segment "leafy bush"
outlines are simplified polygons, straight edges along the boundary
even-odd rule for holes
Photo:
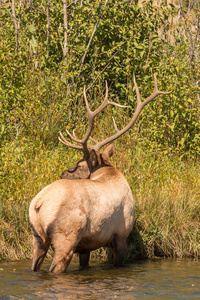
[[[137,218],[135,232],[139,230],[138,241],[142,238],[149,247],[144,253],[149,256],[159,253],[166,255],[172,255],[174,244],[169,236],[175,231],[174,242],[178,236],[189,241],[183,251],[188,256],[191,249],[191,255],[199,255],[197,244],[199,232],[195,227],[199,221],[199,215],[193,212],[198,211],[199,195],[191,173],[196,174],[198,183],[199,168],[194,163],[199,160],[200,147],[199,62],[199,42],[198,3],[188,9],[188,1],[184,1],[182,8],[163,3],[159,6],[152,0],[144,1],[140,6],[137,1],[72,1],[64,8],[62,2],[54,1],[11,1],[15,4],[12,8],[9,1],[5,0],[0,3],[1,44],[0,53],[0,80],[1,166],[0,181],[1,185],[0,226],[2,258],[9,255],[14,258],[25,255],[29,245],[28,204],[34,195],[45,185],[58,178],[60,173],[66,168],[65,163],[70,165],[78,159],[75,153],[58,144],[58,132],[78,128],[77,135],[82,136],[87,126],[87,119],[84,101],[82,95],[85,84],[91,109],[96,108],[103,99],[106,79],[109,86],[109,99],[131,107],[127,109],[108,108],[97,118],[93,133],[95,138],[99,140],[114,132],[111,122],[111,115],[115,116],[116,124],[120,128],[126,125],[135,108],[135,90],[133,84],[133,75],[135,74],[142,98],[148,97],[153,89],[153,73],[157,74],[159,90],[172,91],[171,95],[159,97],[145,108],[134,128],[117,141],[116,165],[127,177],[135,195],[137,204]],[[180,190],[183,195],[177,196],[170,188],[168,173],[172,174],[172,183],[176,192]],[[188,217],[185,226],[177,216],[181,204],[181,216]],[[162,216],[170,222],[167,230],[161,222]],[[63,22],[64,16],[63,8],[67,15],[67,25]],[[177,213],[169,215],[168,207]],[[144,195],[148,204],[142,203]],[[138,178],[145,178],[142,182],[138,183]],[[171,242],[162,245],[163,240]],[[184,207],[188,201],[188,211]],[[159,213],[156,205],[162,209]],[[168,193],[170,198],[165,198]]]

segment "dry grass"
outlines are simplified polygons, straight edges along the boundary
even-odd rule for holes
[[[117,168],[121,170],[127,179],[132,189],[136,207],[136,223],[129,240],[129,257],[152,257],[156,256],[187,257],[198,257],[200,253],[200,168],[198,163],[192,162],[182,162],[177,158],[171,159],[161,154],[151,153],[150,149],[144,151],[138,146],[134,149],[127,141],[126,135],[117,142],[115,155],[112,159]],[[3,179],[1,187],[0,222],[0,259],[16,259],[30,257],[32,253],[32,236],[29,225],[28,214],[28,207],[31,200],[44,186],[57,179],[63,170],[73,164],[81,156],[72,150],[66,151],[61,145],[53,151],[46,150],[41,147],[36,148],[29,143],[26,148],[23,143],[4,149],[3,164]]]
[[[135,223],[136,238],[140,240],[139,252],[142,251],[144,256],[151,257],[157,256],[174,257],[199,257],[200,253],[200,171],[199,164],[192,162],[182,162],[176,158],[172,160],[167,157],[148,154],[142,151],[135,151],[124,164],[129,166],[126,177],[133,191],[136,205],[136,225]],[[141,256],[137,252],[130,255]],[[135,243],[135,238],[132,233],[132,238]]]

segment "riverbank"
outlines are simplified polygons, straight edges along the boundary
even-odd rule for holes
[[[124,174],[132,189],[135,201],[136,213],[135,225],[129,240],[129,258],[151,258],[155,256],[166,257],[200,257],[200,252],[200,182],[200,165],[194,161],[182,161],[176,157],[170,158],[159,153],[153,153],[149,150],[144,151],[139,146],[134,149],[122,141],[117,143],[115,152],[112,162]],[[45,186],[58,178],[61,173],[80,158],[80,153],[69,149],[65,150],[62,145],[51,151],[42,146],[36,146],[32,143],[26,143],[19,141],[4,147],[2,153],[3,170],[1,179],[0,228],[0,260],[5,259],[14,260],[18,259],[31,258],[32,254],[32,234],[30,228],[28,216],[28,209],[31,199]],[[107,255],[107,251],[99,250],[93,255],[102,258]]]

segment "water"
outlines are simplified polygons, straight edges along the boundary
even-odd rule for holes
[[[11,262],[0,262],[0,299],[68,299],[72,300],[77,299],[91,299],[95,300],[102,299],[146,299],[200,299],[200,261],[182,260],[155,260],[153,261],[147,261],[131,263],[123,268],[115,268],[109,264],[94,264],[89,268],[80,271],[76,263],[71,263],[67,272],[68,273],[56,275],[48,272],[48,268],[50,265],[50,261],[46,261],[40,272],[29,272],[31,261]]]

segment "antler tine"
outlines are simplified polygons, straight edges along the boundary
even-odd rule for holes
[[[136,80],[135,73],[133,79],[136,92],[137,100],[137,101],[138,106],[141,102],[141,97],[138,86]]]
[[[76,128],[75,130],[74,128],[73,133],[74,138],[76,138],[77,140],[75,133]]]
[[[91,113],[95,116],[99,113],[109,104],[108,97],[108,85],[106,80],[106,93],[104,99],[104,100],[100,106],[94,111]]]
[[[156,74],[154,74],[154,90],[152,94],[143,102],[142,101],[143,105],[144,106],[154,99],[156,97],[161,94],[166,95],[170,94],[172,91],[167,92],[161,91],[158,90],[157,85],[157,81]]]
[[[166,95],[172,93],[170,92],[172,91],[168,92],[159,91],[157,87],[157,79],[155,74],[154,77],[154,90],[152,94],[144,101],[142,103],[141,98],[141,97],[138,86],[136,82],[136,79],[134,75],[134,82],[137,98],[137,104],[136,109],[131,120],[130,121],[127,126],[126,125],[123,129],[119,130],[118,129],[114,120],[114,126],[116,131],[118,131],[115,134],[108,138],[98,143],[94,146],[94,149],[97,151],[107,144],[110,143],[119,137],[130,129],[134,124],[138,117],[144,106],[154,99],[156,97],[161,94]]]
[[[94,120],[95,116],[103,110],[108,104],[108,86],[106,81],[106,94],[103,102],[100,106],[100,107],[96,109],[96,110],[92,112],[90,109],[86,94],[85,86],[84,85],[84,89],[83,93],[86,106],[88,117],[88,128],[84,138],[80,141],[78,142],[80,142],[86,146],[86,144],[89,138],[93,128]]]
[[[88,128],[84,138],[81,140],[77,140],[77,142],[82,144],[86,145],[87,142],[89,138],[93,128],[94,120],[95,116],[100,113],[103,109],[109,105],[118,106],[116,107],[124,108],[128,106],[121,105],[117,103],[108,101],[108,85],[106,80],[106,91],[103,103],[94,111],[92,112],[89,107],[89,104],[87,99],[85,87],[84,88],[84,92],[83,92],[86,105],[87,112],[88,116]]]
[[[157,85],[157,78],[155,73],[153,74],[154,78],[154,90],[158,90]]]
[[[88,118],[92,113],[92,111],[90,109],[86,94],[85,86],[84,85],[83,93],[85,102],[88,115]]]
[[[98,142],[98,141],[90,136],[89,139],[93,142],[97,144]]]
[[[66,146],[70,146],[68,147],[79,150],[83,150],[83,148],[81,146],[75,145],[72,144],[65,139],[61,132],[60,133],[61,138],[59,137],[58,136],[59,141],[66,145]]]
[[[109,105],[118,106],[116,107],[125,108],[130,106],[121,105],[117,103],[109,101],[108,100],[108,85],[106,80],[106,93],[103,103],[93,112],[91,113],[95,116],[103,110],[103,109]]]
[[[116,132],[119,132],[119,130],[114,119],[114,117],[112,117],[114,126]]]
[[[74,141],[78,143],[79,143],[80,140],[75,137],[74,132],[73,130],[73,137],[70,132],[66,129],[66,131],[70,138]]]
[[[166,95],[171,93],[171,91],[167,92],[159,91],[157,87],[157,81],[156,74],[154,74],[154,90],[152,94],[143,102],[141,101],[141,97],[138,86],[136,81],[135,74],[134,77],[134,82],[137,98],[137,104],[142,106],[143,107],[156,97],[161,94]]]

